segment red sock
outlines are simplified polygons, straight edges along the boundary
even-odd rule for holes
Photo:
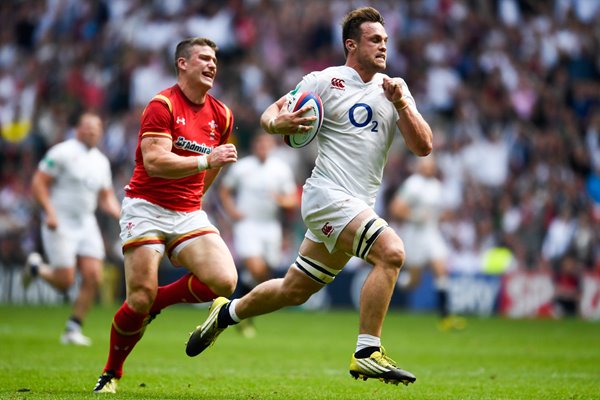
[[[216,298],[216,294],[205,284],[192,274],[188,273],[176,281],[168,285],[159,287],[155,300],[151,308],[150,313],[156,313],[171,305],[179,303],[196,303],[207,302]]]
[[[113,319],[110,336],[110,346],[108,360],[103,371],[105,372],[111,370],[114,372],[117,378],[121,378],[123,371],[123,364],[130,353],[143,334],[144,321],[149,314],[142,314],[135,311],[125,302],[116,313]]]

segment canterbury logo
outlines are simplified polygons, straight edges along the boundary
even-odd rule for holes
[[[326,223],[325,223],[321,229],[321,230],[325,236],[330,237],[334,230],[334,227],[329,224],[331,223],[328,222]]]
[[[331,81],[331,85],[333,88],[340,89],[344,89],[345,87],[345,83],[343,79],[337,78],[332,78]]]

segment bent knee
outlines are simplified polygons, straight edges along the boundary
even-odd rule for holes
[[[66,291],[70,289],[75,283],[75,278],[74,274],[63,274],[65,275],[60,275],[56,276],[55,274],[56,279],[54,280],[53,285],[57,290],[62,291]]]
[[[54,282],[54,286],[56,290],[64,292],[69,290],[74,283],[75,283],[75,279],[73,278],[63,278]]]
[[[405,258],[405,251],[402,245],[396,246],[390,246],[385,249],[380,256],[379,264],[389,268],[400,270],[404,264]]]
[[[150,286],[138,286],[129,288],[127,298],[127,302],[129,306],[138,312],[148,312],[153,304],[157,292],[157,288]]]
[[[232,295],[235,290],[237,283],[237,275],[232,275],[232,276],[222,279],[209,286],[211,287],[211,289],[216,295],[221,296],[228,297]]]

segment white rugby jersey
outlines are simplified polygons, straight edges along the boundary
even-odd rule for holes
[[[271,156],[262,164],[256,156],[251,155],[243,158],[236,163],[231,165],[227,173],[223,178],[222,184],[226,187],[237,191],[236,198],[236,208],[248,219],[263,221],[277,219],[279,208],[274,199],[275,195],[294,193],[296,189],[296,185],[292,171],[286,163],[275,157]]]
[[[308,180],[317,185],[315,181],[326,180],[343,190],[373,206],[381,183],[389,149],[397,129],[398,113],[392,103],[386,99],[382,88],[383,78],[388,75],[377,73],[369,83],[363,82],[356,70],[347,66],[336,66],[306,75],[290,95],[298,91],[314,91],[322,98],[324,113],[324,120],[318,135],[318,152],[312,175]],[[402,83],[403,97],[414,108],[415,102],[406,84]]]
[[[54,181],[50,189],[50,200],[59,216],[65,216],[73,218],[80,218],[94,213],[97,207],[99,191],[112,186],[112,182],[109,159],[96,148],[89,149],[77,139],[70,139],[51,147],[38,166],[40,170],[53,177]]]
[[[444,207],[443,198],[442,194],[443,190],[441,181],[434,177],[428,177],[418,174],[413,174],[407,178],[398,190],[397,195],[409,205],[411,212],[408,221],[420,227],[427,228],[437,228],[439,219]]]

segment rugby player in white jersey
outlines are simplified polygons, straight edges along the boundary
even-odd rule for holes
[[[85,113],[80,116],[74,137],[52,147],[40,162],[32,180],[32,191],[43,212],[43,219],[41,228],[43,248],[49,263],[44,263],[40,253],[30,253],[21,277],[23,285],[26,289],[35,278],[41,278],[60,291],[65,292],[74,284],[77,270],[81,277],[81,285],[60,343],[87,346],[91,345],[91,340],[82,334],[82,324],[96,298],[97,291],[102,279],[102,265],[105,254],[104,243],[95,214],[97,207],[118,220],[120,213],[120,203],[114,194],[109,159],[96,147],[103,135],[102,121],[97,114]]]
[[[293,171],[283,160],[272,155],[272,151],[276,145],[274,137],[261,131],[253,140],[251,154],[232,164],[221,182],[219,192],[223,207],[233,225],[233,244],[236,256],[240,263],[240,282],[238,286],[238,295],[245,295],[256,285],[272,277],[272,270],[280,266],[281,261],[283,233],[281,212],[296,209],[299,203]],[[237,325],[244,336],[251,337],[256,333],[250,318]]]
[[[398,189],[389,206],[389,213],[391,217],[402,222],[400,232],[408,249],[405,260],[405,268],[402,272],[398,282],[400,289],[413,289],[420,281],[422,271],[424,267],[431,267],[435,276],[434,285],[437,293],[438,311],[440,316],[439,329],[444,331],[464,328],[466,321],[462,318],[450,314],[448,291],[449,284],[447,263],[448,247],[441,232],[440,222],[444,212],[443,191],[442,183],[437,177],[437,166],[434,158],[430,155],[416,160],[415,171]]]
[[[381,14],[370,6],[351,11],[344,19],[342,36],[346,58],[345,65],[310,73],[299,84],[294,91],[313,91],[320,95],[324,106],[324,121],[318,136],[318,154],[312,174],[303,187],[302,216],[308,229],[296,260],[283,279],[273,279],[262,283],[240,299],[217,298],[210,309],[208,319],[191,334],[186,349],[187,355],[195,356],[207,348],[226,327],[247,318],[275,311],[283,307],[301,304],[335,278],[352,256],[358,256],[373,266],[361,292],[359,333],[355,352],[351,355],[350,374],[356,378],[373,378],[393,383],[413,383],[416,379],[413,374],[398,367],[381,346],[382,327],[399,272],[404,262],[404,246],[401,239],[373,209],[390,146],[399,129],[408,149],[418,156],[428,155],[432,150],[432,130],[417,110],[413,97],[403,79],[385,76],[388,37]],[[304,110],[288,113],[285,106],[290,96],[285,95],[267,108],[261,117],[261,126],[270,133],[291,134],[307,131],[315,117],[300,117]]]

